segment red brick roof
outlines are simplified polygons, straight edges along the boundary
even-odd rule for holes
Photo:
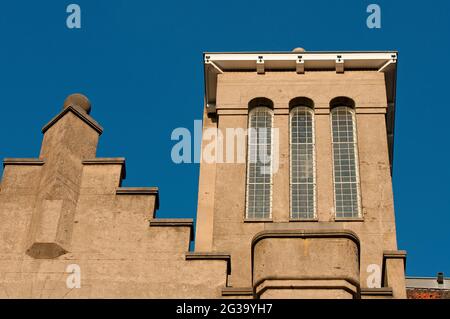
[[[437,289],[421,288],[408,288],[407,291],[407,298],[410,299],[450,299],[450,290]]]

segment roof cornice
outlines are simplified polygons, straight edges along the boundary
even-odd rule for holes
[[[398,55],[398,51],[368,51],[366,52],[285,52],[281,53],[265,52],[218,53],[204,53],[205,96],[207,107],[214,108],[216,101],[217,75],[225,72],[242,71],[262,73],[273,71],[291,71],[302,74],[306,71],[324,70],[335,71],[339,73],[354,70],[372,70],[387,73],[394,73],[394,77],[390,81],[395,83],[395,74]],[[389,103],[395,99],[393,95],[391,99],[388,95]]]
[[[367,70],[384,73],[386,81],[386,89],[388,106],[386,120],[389,154],[392,174],[393,155],[396,94],[397,68],[398,51],[337,51],[315,52],[311,51],[301,52],[225,52],[221,53],[207,52],[203,53],[204,61],[205,102],[208,113],[216,113],[217,78],[219,74],[238,71],[243,72],[254,72],[260,74],[276,71],[290,71],[302,74],[308,71],[334,71],[341,74],[347,71]]]

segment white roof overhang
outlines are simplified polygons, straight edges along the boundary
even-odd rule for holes
[[[393,154],[394,120],[395,116],[396,82],[397,63],[398,53],[395,51],[384,51],[382,52],[240,52],[218,53],[204,53],[205,100],[208,113],[215,113],[216,105],[217,79],[217,75],[221,73],[234,71],[263,73],[273,71],[292,71],[301,74],[307,71],[335,71],[338,73],[354,70],[371,70],[385,73],[388,108],[386,118],[390,157],[392,168]]]

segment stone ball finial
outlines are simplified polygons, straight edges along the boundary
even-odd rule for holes
[[[297,53],[302,53],[306,51],[304,48],[298,47],[296,48],[295,48],[291,51]]]
[[[69,106],[77,106],[84,110],[87,114],[89,114],[91,110],[91,104],[88,98],[82,94],[76,93],[68,96],[65,100],[63,105],[63,109]]]

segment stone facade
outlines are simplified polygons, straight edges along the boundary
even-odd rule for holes
[[[189,244],[193,237],[193,221],[189,219],[155,219],[158,202],[158,188],[123,188],[120,183],[125,176],[125,160],[121,158],[96,158],[96,146],[103,128],[89,115],[90,106],[86,98],[78,96],[69,98],[60,113],[44,127],[41,153],[37,159],[5,159],[3,176],[0,187],[0,298],[406,298],[405,279],[405,252],[397,250],[391,174],[391,140],[388,115],[392,113],[392,72],[383,72],[383,63],[365,64],[372,57],[368,52],[361,65],[349,59],[347,71],[336,59],[336,71],[306,63],[306,71],[268,69],[248,70],[239,63],[227,69],[218,63],[213,85],[208,82],[203,128],[247,128],[249,101],[262,96],[273,101],[274,125],[280,132],[280,168],[273,176],[272,219],[263,221],[245,220],[246,163],[201,163],[200,173],[195,252],[189,252]],[[290,220],[289,209],[289,102],[296,97],[307,97],[314,101],[317,187],[317,220],[303,222]],[[362,208],[362,217],[355,219],[336,219],[334,210],[330,107],[330,101],[342,95],[355,101]],[[380,268],[380,284],[376,288],[368,287],[369,264]],[[71,265],[80,266],[81,286],[69,288],[67,281],[72,278]],[[214,106],[209,105],[210,91],[214,92]],[[206,60],[208,74],[211,61]]]

